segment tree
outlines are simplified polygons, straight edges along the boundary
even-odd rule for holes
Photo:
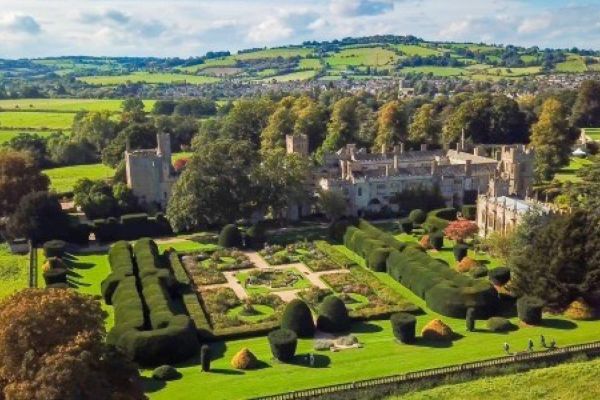
[[[69,221],[67,215],[63,212],[60,204],[56,196],[47,192],[33,192],[22,197],[15,211],[10,217],[7,227],[10,234],[14,237],[23,237],[31,239],[36,244],[42,243],[49,240],[64,237],[69,229]]]
[[[482,135],[490,133],[490,123],[489,110],[490,102],[488,96],[481,96],[470,100],[462,102],[459,106],[452,111],[445,123],[443,129],[443,140],[445,144],[449,144],[460,141],[463,129],[465,133],[465,137],[473,142],[480,143],[486,143],[489,141]]]
[[[297,116],[294,126],[294,134],[299,135],[307,135],[309,142],[309,151],[312,151],[322,144],[327,127],[327,113],[326,109],[307,96],[301,96],[294,104],[293,109]]]
[[[386,103],[379,109],[378,116],[378,128],[373,147],[374,151],[381,151],[382,147],[388,149],[392,147],[394,143],[405,140],[407,136],[407,125],[405,113],[402,104],[398,101],[391,101]]]
[[[257,188],[252,176],[258,157],[253,145],[249,141],[228,139],[219,139],[202,147],[195,152],[185,169],[173,187],[172,195],[167,208],[167,217],[176,231],[188,230],[206,224],[224,224],[234,222],[241,217],[248,217],[255,208],[257,201]]]
[[[327,126],[327,134],[323,143],[320,149],[320,154],[337,151],[341,147],[349,142],[355,136],[359,126],[359,122],[356,111],[357,105],[357,101],[356,97],[344,97],[334,103],[331,118]]]
[[[439,133],[440,129],[439,121],[436,120],[434,106],[428,103],[423,105],[417,109],[409,126],[408,132],[409,130],[408,139],[414,143],[436,143],[437,141],[436,135]]]
[[[121,109],[122,107],[121,120],[126,123],[133,123],[131,122],[143,123],[145,120],[144,104],[142,100],[138,98],[128,98],[122,102]]]
[[[48,190],[50,179],[45,175],[35,166],[33,161],[27,153],[13,151],[1,149],[0,152],[0,216],[6,216],[14,211],[22,198],[28,194],[37,191],[44,191]]]
[[[75,205],[79,206],[89,219],[108,218],[106,217],[115,216],[118,212],[118,206],[113,194],[111,186],[102,181],[93,181],[87,178],[84,178],[77,181],[73,189]]]
[[[29,153],[36,167],[42,168],[47,165],[47,156],[46,140],[37,134],[21,133],[20,134],[12,138],[8,141],[4,143],[4,146],[16,151],[25,152]]]
[[[26,289],[0,301],[0,379],[3,394],[7,399],[24,400],[33,400],[120,399],[141,399],[145,398],[136,384],[138,373],[135,367],[119,353],[104,344],[105,331],[104,324],[105,313],[96,299],[73,290],[54,289],[50,290]]]
[[[74,142],[87,142],[93,145],[97,152],[101,152],[117,135],[117,123],[111,118],[111,114],[107,111],[87,112],[82,111],[76,114],[73,122],[71,138]]]
[[[332,221],[338,220],[340,217],[344,216],[347,210],[347,202],[343,195],[340,192],[332,190],[321,190],[318,194],[318,198],[317,203],[320,210]]]
[[[571,119],[573,126],[582,127],[595,127],[600,125],[600,82],[593,80],[587,80],[582,83],[577,92],[577,97],[572,112]]]
[[[258,148],[260,143],[260,135],[267,125],[269,116],[272,113],[274,106],[272,101],[266,98],[259,98],[257,99],[241,99],[235,102],[233,107],[224,119],[221,133],[223,137],[247,141],[253,144],[255,148]]]
[[[114,167],[123,159],[123,155],[126,149],[128,142],[132,150],[156,147],[156,136],[157,130],[153,123],[132,123],[126,128],[119,132],[115,139],[102,151],[102,162],[106,165]]]
[[[458,220],[454,221],[451,221],[448,225],[444,230],[445,236],[460,243],[466,239],[475,235],[478,231],[477,224],[471,221],[465,220]]]
[[[87,140],[77,141],[67,136],[60,133],[55,133],[48,138],[46,146],[49,160],[53,165],[76,165],[97,162],[99,158],[97,149],[90,143]]]
[[[504,233],[500,232],[492,232],[488,237],[483,240],[482,247],[489,253],[493,256],[500,259],[505,263],[507,263],[510,256],[510,253],[513,247],[513,233],[511,232]]]
[[[537,123],[532,126],[531,144],[535,152],[535,171],[536,175],[539,180],[550,180],[556,171],[568,162],[570,151],[569,129],[564,108],[560,101],[555,98],[550,98],[543,103],[542,109]]]
[[[261,151],[267,151],[279,148],[283,148],[285,144],[285,136],[293,134],[296,117],[291,107],[294,99],[288,98],[284,98],[279,104],[276,110],[270,115],[267,125],[261,134]]]

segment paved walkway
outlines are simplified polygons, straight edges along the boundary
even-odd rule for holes
[[[243,300],[249,297],[246,291],[243,286],[239,283],[235,275],[237,271],[225,271],[224,274],[228,282],[227,285],[234,291],[238,298],[242,299]]]

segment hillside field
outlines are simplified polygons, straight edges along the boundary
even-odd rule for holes
[[[78,78],[80,80],[87,83],[95,85],[116,85],[125,84],[129,82],[134,83],[138,83],[159,84],[164,83],[169,84],[173,83],[204,84],[218,82],[220,79],[213,77],[204,76],[169,73],[136,72],[124,75],[89,76]]]

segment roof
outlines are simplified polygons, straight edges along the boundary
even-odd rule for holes
[[[550,211],[548,207],[543,205],[516,198],[505,196],[501,196],[495,198],[496,203],[506,204],[506,209],[514,209],[516,205],[517,212],[521,213],[525,213],[536,208],[539,208],[546,212]]]

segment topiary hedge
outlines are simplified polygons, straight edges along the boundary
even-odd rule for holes
[[[317,322],[317,327],[324,332],[328,332],[335,333],[347,331],[350,325],[350,321],[347,309],[343,301],[336,296],[330,295],[325,298],[319,307]]]
[[[431,247],[439,251],[443,248],[444,240],[443,242],[444,236],[442,231],[438,231],[429,235],[429,243]]]
[[[367,266],[372,270],[378,272],[386,272],[386,262],[389,255],[392,249],[388,248],[377,248],[370,252],[367,259]]]
[[[299,299],[294,299],[286,305],[282,315],[281,326],[282,329],[290,330],[296,333],[298,337],[306,338],[314,335],[315,328],[311,310],[305,302]]]
[[[499,286],[503,286],[508,283],[511,277],[511,273],[509,268],[505,267],[499,267],[489,271],[488,275],[491,282],[495,285]]]
[[[266,229],[264,223],[257,222],[245,231],[246,237],[246,246],[250,248],[257,249],[262,249],[266,241]]]
[[[443,231],[448,225],[450,221],[456,220],[456,210],[453,208],[443,208],[439,209],[433,210],[429,212],[425,221],[423,224],[424,229],[428,232],[431,233],[439,231]]]
[[[477,209],[476,205],[463,205],[461,209],[461,213],[464,218],[473,221],[477,220],[476,219],[476,215]]]
[[[410,234],[412,231],[414,226],[412,221],[408,218],[404,218],[399,220],[399,224],[401,231],[407,234]]]
[[[456,261],[460,262],[461,260],[467,256],[468,252],[468,246],[464,244],[460,243],[459,243],[454,246],[453,250],[454,256]]]
[[[46,286],[58,284],[67,284],[67,268],[54,268],[47,271],[43,272],[43,276]]]
[[[352,219],[345,218],[335,221],[329,225],[328,230],[328,237],[336,243],[342,243],[343,241],[346,230],[351,226],[355,226],[358,222]]]
[[[391,323],[394,336],[400,341],[407,344],[415,342],[416,323],[416,319],[414,315],[406,313],[394,313],[390,318]]]
[[[287,329],[278,329],[269,333],[268,338],[272,354],[278,360],[284,362],[290,361],[294,357],[297,345],[297,341],[298,337],[294,331]]]
[[[174,380],[180,378],[181,374],[177,370],[177,369],[169,365],[162,365],[153,370],[152,374],[152,378],[157,380],[164,381]]]
[[[419,225],[424,223],[427,217],[427,215],[424,210],[418,209],[413,209],[409,214],[408,219],[414,223]]]
[[[492,317],[487,320],[486,324],[489,330],[493,332],[507,332],[515,329],[516,328],[508,319],[500,317]]]
[[[236,225],[230,224],[224,226],[221,231],[219,235],[218,244],[223,247],[228,248],[233,247],[238,248],[242,248],[242,236],[239,230]]]
[[[94,219],[91,229],[99,242],[108,242],[118,240],[134,240],[140,237],[152,237],[168,235],[172,233],[172,228],[163,213],[157,213],[153,218],[145,213],[140,213],[136,214],[128,214],[122,215],[119,219],[112,217],[105,219]]]
[[[43,248],[44,254],[46,258],[63,258],[66,251],[67,243],[61,240],[54,240],[43,243]]]
[[[530,325],[536,325],[540,323],[542,319],[542,310],[544,305],[543,301],[539,298],[531,296],[524,296],[517,299],[517,313],[520,320]]]

